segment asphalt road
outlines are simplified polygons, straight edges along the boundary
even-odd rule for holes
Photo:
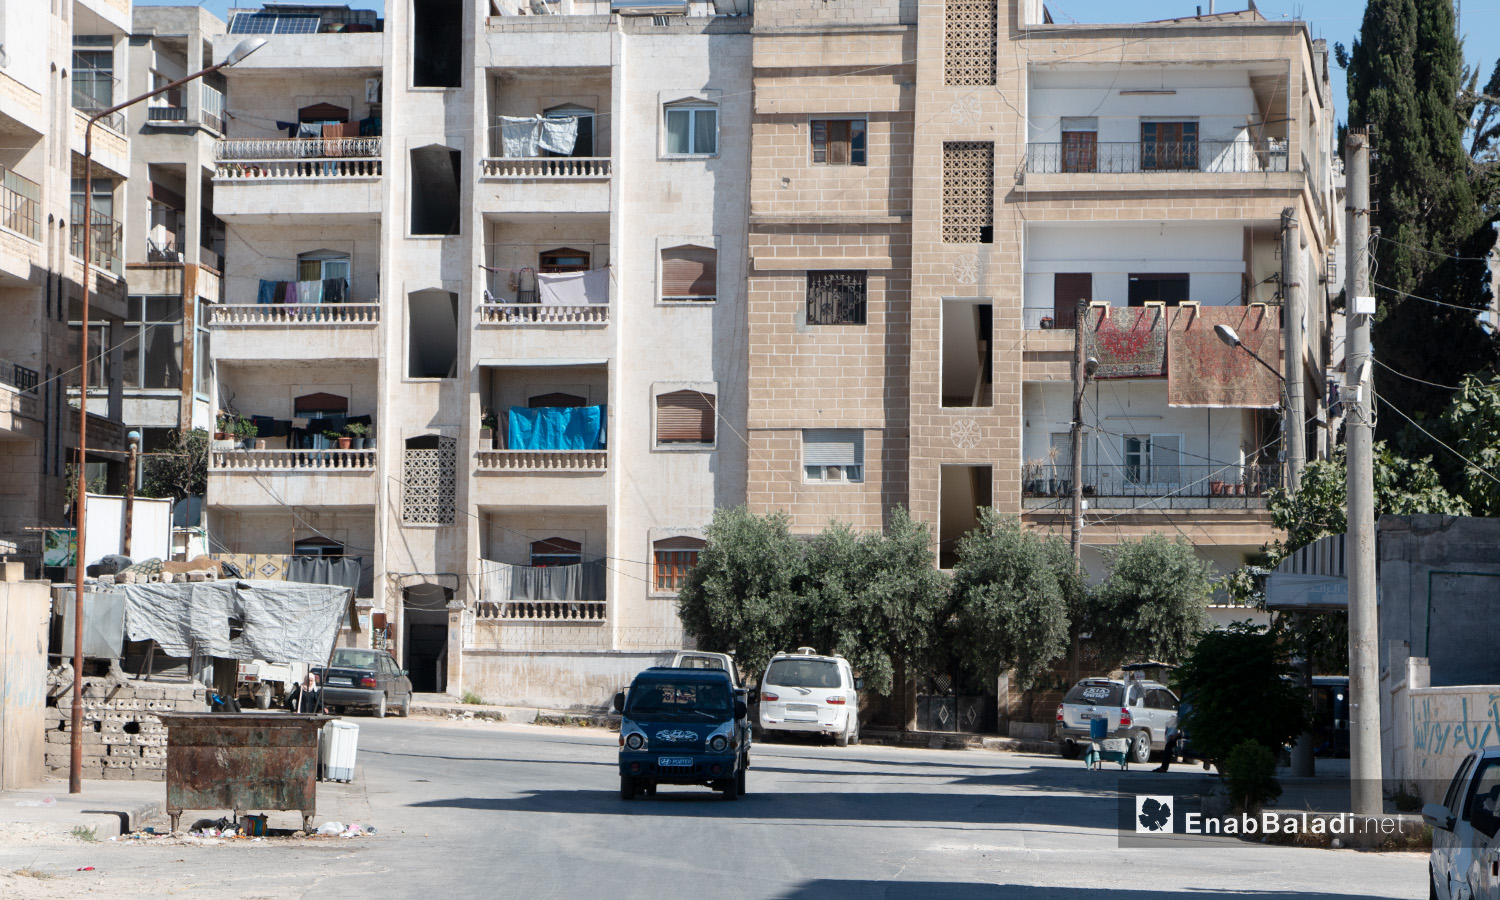
[[[1157,793],[1200,775],[1090,774],[1078,763],[1027,755],[762,743],[755,747],[746,798],[728,803],[707,789],[663,786],[655,799],[619,800],[615,735],[592,730],[411,720],[359,721],[363,791],[345,789],[334,805],[379,828],[379,836],[341,842],[95,845],[45,852],[58,870],[98,860],[92,889],[118,897],[179,895],[440,900],[471,897],[810,900],[943,898],[947,900],[1103,900],[1124,897],[1182,900],[1206,896],[1261,899],[1426,897],[1426,856],[1235,844],[1189,849],[1119,849],[1113,789]],[[25,896],[84,896],[44,881]]]

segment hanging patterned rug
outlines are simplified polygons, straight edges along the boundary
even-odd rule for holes
[[[1277,315],[1264,307],[1228,306],[1177,310],[1168,333],[1167,390],[1168,404],[1173,407],[1274,409],[1278,407],[1281,393],[1279,378],[1267,366],[1280,370],[1282,335]],[[1227,345],[1215,332],[1215,325],[1227,325],[1235,331],[1244,346]],[[1255,360],[1247,348],[1266,362],[1264,366]]]
[[[1106,310],[1096,307],[1088,310],[1085,334],[1085,356],[1098,360],[1099,365],[1094,378],[1131,378],[1161,376],[1164,372],[1166,325],[1165,314],[1158,308],[1117,307]]]

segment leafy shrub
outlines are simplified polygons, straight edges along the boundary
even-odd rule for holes
[[[1264,805],[1279,798],[1282,792],[1281,785],[1275,776],[1276,756],[1270,749],[1253,740],[1244,740],[1229,753],[1223,767],[1231,807],[1252,814],[1257,814]]]

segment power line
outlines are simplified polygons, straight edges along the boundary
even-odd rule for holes
[[[1411,376],[1396,369],[1385,363],[1381,360],[1372,356],[1371,359],[1383,368],[1402,378],[1422,384],[1447,390],[1459,390],[1462,388],[1427,381]]]
[[[1430,250],[1416,245],[1387,238],[1382,234],[1374,234],[1375,239],[1392,245],[1402,247],[1431,256],[1461,261],[1490,262],[1490,257],[1466,257]]]
[[[1482,467],[1435,436],[1414,419],[1377,392],[1371,391],[1389,407],[1400,415],[1425,435],[1442,447],[1464,462],[1473,469],[1500,485],[1500,480],[1488,470]]]
[[[1429,303],[1439,306],[1461,310],[1476,316],[1488,310],[1480,308],[1459,305],[1436,300],[1409,293],[1392,287],[1377,283],[1372,279],[1370,283],[1374,286],[1404,297]]]

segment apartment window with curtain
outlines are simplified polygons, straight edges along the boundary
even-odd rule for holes
[[[847,166],[866,166],[866,145],[867,123],[865,119],[813,119],[810,124],[812,162],[816,165]]]
[[[656,400],[656,438],[658,445],[697,446],[712,446],[715,440],[715,398],[713,394],[698,390],[681,390],[657,395]]]
[[[857,483],[863,481],[864,433],[858,429],[804,429],[802,433],[804,480],[811,483]]]
[[[1124,478],[1127,483],[1145,485],[1179,484],[1181,480],[1181,459],[1182,435],[1172,434],[1153,434],[1149,435],[1126,435],[1122,437],[1122,447]]]
[[[180,350],[183,334],[183,309],[181,297],[169,296],[129,297],[124,337],[122,382],[125,387],[148,389],[180,389],[182,379]]]
[[[350,254],[331,251],[317,251],[298,255],[298,281],[310,281],[340,278],[347,280],[350,276]]]
[[[661,300],[668,301],[713,302],[717,299],[716,275],[717,269],[717,250],[697,245],[682,245],[661,250]]]
[[[689,537],[674,537],[656,541],[653,545],[654,591],[660,593],[677,593],[685,583],[691,569],[697,564],[700,552],[706,544],[702,539]]]
[[[807,322],[811,325],[864,325],[866,321],[867,291],[867,280],[865,271],[808,271],[807,276],[806,302]]]
[[[680,104],[668,106],[665,111],[666,137],[666,156],[708,156],[718,153],[718,111],[715,106],[701,104]]]

